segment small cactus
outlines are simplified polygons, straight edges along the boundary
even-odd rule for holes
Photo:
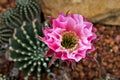
[[[6,10],[7,11],[2,12],[1,16],[1,20],[3,24],[7,27],[13,28],[11,29],[17,28],[21,26],[23,22],[21,17],[14,9],[10,8]]]
[[[21,13],[20,14],[24,20],[28,21],[32,21],[34,19],[39,17],[40,13],[40,7],[37,1],[38,0],[18,0],[16,1],[16,5],[15,9],[19,12],[17,13]]]
[[[6,76],[1,74],[0,75],[0,80],[7,80]]]
[[[9,39],[12,35],[12,30],[8,28],[3,25],[4,26],[0,26],[0,46],[2,46],[7,43],[8,43]]]
[[[6,49],[3,49],[0,45],[0,56],[4,56],[2,55],[4,54]]]
[[[0,74],[0,80],[18,80],[14,77],[6,76],[2,74]]]
[[[6,48],[3,48],[1,45],[0,48],[0,56],[4,56],[6,52]]]
[[[36,37],[39,35],[43,36],[42,31],[41,23],[40,25],[39,23],[36,19],[31,22],[33,23],[26,23],[26,22],[19,28],[15,29],[15,31],[13,35],[13,38],[10,39],[10,46],[9,48],[11,52],[10,57],[10,59],[14,61],[15,63],[16,61],[16,68],[20,69],[18,70],[23,70],[24,72],[24,76],[26,80],[32,73],[37,77],[37,80],[40,80],[40,73],[42,73],[44,71],[48,72],[51,70],[48,67],[48,63],[50,59],[43,56],[46,52],[47,47],[46,46],[45,44],[39,41]]]

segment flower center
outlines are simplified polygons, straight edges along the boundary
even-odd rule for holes
[[[61,43],[62,47],[64,47],[66,49],[72,49],[76,48],[76,46],[78,43],[79,38],[78,37],[75,32],[70,31],[68,32],[64,32],[62,35],[62,42]]]

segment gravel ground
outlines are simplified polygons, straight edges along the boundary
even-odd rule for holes
[[[102,25],[98,25],[98,24],[94,26],[97,28],[97,32],[96,33],[98,37],[98,38],[95,43],[96,50],[92,53],[90,54],[88,59],[83,61],[80,61],[73,70],[67,67],[63,67],[63,69],[60,69],[54,68],[53,71],[56,75],[57,80],[101,80],[101,78],[103,78],[107,80],[110,78],[112,78],[108,80],[119,80],[120,80],[120,26],[116,26]],[[8,76],[9,76],[10,70],[11,72],[14,65],[14,62],[9,61],[4,58],[5,57],[0,57],[0,74],[2,74]],[[15,0],[0,0],[0,12],[4,11],[5,9],[10,7],[14,7],[14,4]],[[22,72],[20,72],[17,77],[17,80],[23,80],[23,77]],[[42,74],[42,80],[50,80],[47,76],[46,74]],[[34,80],[34,77],[32,76],[28,79],[30,80]],[[97,60],[90,58],[93,57],[97,59]]]
[[[0,0],[0,14],[3,10],[4,12],[7,8],[14,7],[15,1],[16,0]]]
[[[73,80],[99,80],[97,79],[101,77],[103,78],[107,78],[111,77],[112,80],[120,80],[120,64],[119,66],[120,62],[120,26],[110,26],[96,25],[97,31],[98,40],[95,43],[96,51],[93,53],[89,55],[93,57],[94,57],[98,60],[97,61],[91,60],[82,61],[79,63],[78,64],[75,71],[73,71],[71,75],[72,75]]]

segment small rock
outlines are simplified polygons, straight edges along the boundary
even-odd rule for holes
[[[9,1],[7,0],[0,0],[0,4],[3,5],[4,5]]]
[[[117,45],[116,45],[114,47],[113,45],[113,50],[116,54],[119,50],[119,46]]]
[[[85,77],[85,73],[84,72],[80,72],[80,74],[79,74],[82,79],[86,78]]]
[[[107,69],[112,69],[113,68],[113,64],[109,64],[107,67],[109,68]]]
[[[120,43],[120,35],[117,35],[115,38],[115,42],[118,43]]]
[[[79,76],[79,74],[75,71],[73,72],[72,73],[72,78],[78,78]]]

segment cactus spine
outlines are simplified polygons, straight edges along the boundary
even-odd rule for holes
[[[16,5],[16,7],[15,7],[18,12],[19,14],[20,12],[20,14],[24,20],[28,21],[32,21],[34,19],[39,17],[40,13],[40,7],[37,1],[38,0],[17,0]]]

